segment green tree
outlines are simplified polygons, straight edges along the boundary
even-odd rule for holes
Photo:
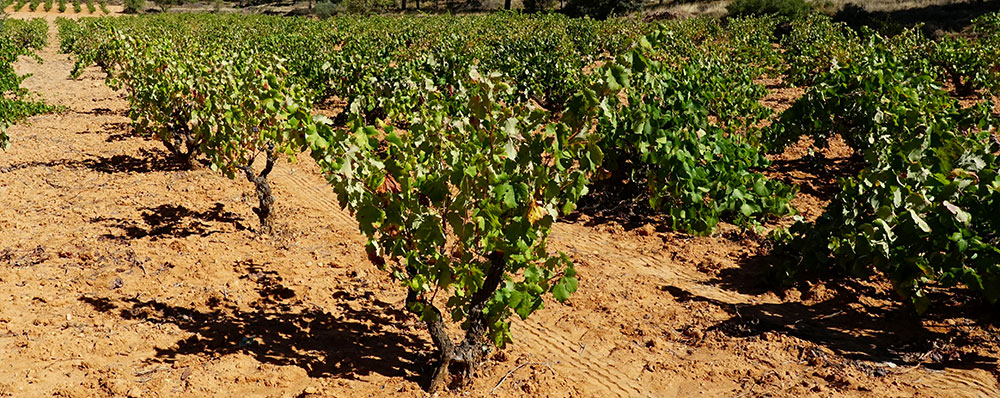
[[[581,17],[586,16],[597,19],[605,19],[615,15],[622,15],[641,10],[642,4],[642,0],[569,0],[564,11],[571,16]]]
[[[140,12],[144,9],[145,5],[145,0],[124,0],[124,13],[132,14]]]

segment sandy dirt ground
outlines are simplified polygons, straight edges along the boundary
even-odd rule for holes
[[[403,310],[404,291],[367,261],[354,218],[341,209],[311,160],[282,164],[272,173],[277,197],[277,233],[265,237],[254,233],[252,185],[206,170],[186,170],[171,160],[161,144],[132,133],[123,96],[107,88],[98,69],[89,69],[78,81],[67,78],[74,60],[57,52],[54,26],[49,47],[41,52],[42,64],[25,58],[16,65],[19,72],[33,74],[24,85],[67,111],[34,117],[10,129],[11,149],[0,153],[0,397],[339,397],[428,396],[421,387],[434,353],[429,338],[419,322]],[[567,252],[579,264],[580,290],[565,304],[550,303],[528,320],[513,323],[514,345],[491,355],[469,388],[437,393],[437,397],[999,397],[997,318],[977,301],[956,291],[938,291],[950,303],[921,318],[897,301],[890,287],[877,281],[834,280],[808,283],[777,294],[764,288],[758,274],[768,261],[761,238],[727,227],[713,236],[697,238],[665,231],[652,224],[631,225],[595,215],[579,214],[556,226],[550,247]],[[778,176],[804,185],[798,203],[806,216],[816,217],[832,191],[834,179],[851,168],[850,152],[841,145],[823,153],[819,164],[803,162],[804,145],[776,158]],[[776,92],[766,100],[780,108],[794,100],[795,92]]]

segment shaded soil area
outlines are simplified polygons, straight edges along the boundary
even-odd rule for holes
[[[27,397],[322,397],[427,396],[421,386],[434,352],[421,323],[403,310],[404,290],[368,262],[352,216],[344,212],[308,157],[275,168],[276,232],[268,237],[254,234],[253,187],[243,180],[230,180],[209,170],[184,170],[168,157],[161,144],[131,133],[122,96],[105,87],[101,73],[90,68],[79,81],[67,79],[73,61],[51,46],[41,53],[42,64],[26,59],[16,64],[19,72],[34,74],[24,84],[50,103],[67,107],[65,113],[36,116],[10,129],[11,148],[0,157],[0,396]],[[580,290],[565,304],[550,303],[527,320],[513,324],[514,345],[493,353],[467,390],[440,392],[443,397],[691,397],[1000,397],[1000,336],[992,310],[957,290],[938,290],[943,303],[922,319],[897,301],[891,287],[877,279],[817,281],[779,292],[768,291],[758,275],[769,265],[761,237],[725,225],[714,236],[696,237],[665,231],[653,224],[601,218],[582,213],[554,227],[550,248],[568,253],[578,264]],[[803,185],[798,205],[806,217],[816,217],[834,190],[833,179],[853,168],[848,150],[836,141],[830,149],[809,157],[806,142],[775,158],[775,176]]]

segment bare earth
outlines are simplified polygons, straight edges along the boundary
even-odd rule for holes
[[[124,98],[104,85],[102,73],[92,68],[80,80],[69,80],[73,60],[57,52],[53,25],[50,46],[40,54],[45,63],[23,59],[17,70],[33,74],[24,84],[67,112],[35,117],[10,129],[11,149],[0,153],[0,396],[25,397],[321,397],[427,396],[420,386],[434,350],[420,323],[403,310],[404,291],[368,262],[353,217],[342,210],[310,159],[284,164],[272,174],[278,200],[278,233],[263,238],[254,233],[252,185],[207,170],[185,171],[171,161],[160,143],[132,134]],[[471,387],[437,396],[652,397],[1000,397],[1000,334],[990,310],[958,291],[941,290],[954,310],[939,309],[920,319],[895,299],[890,287],[879,282],[837,280],[811,283],[778,294],[762,289],[757,273],[769,261],[758,237],[725,227],[717,236],[693,238],[644,226],[628,230],[614,221],[583,215],[556,226],[551,247],[572,254],[581,276],[580,290],[564,305],[551,303],[527,321],[514,321],[515,344],[491,356]],[[802,164],[803,145],[777,158],[777,174],[804,186],[799,205],[807,216],[816,217],[829,197],[834,178],[851,166],[843,144],[824,153],[827,164]],[[802,92],[776,90],[767,100],[780,109]]]

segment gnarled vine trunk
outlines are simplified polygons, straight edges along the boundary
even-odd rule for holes
[[[966,80],[968,81],[963,81],[961,74],[957,72],[951,72],[951,80],[955,88],[956,95],[963,97],[970,96],[976,93],[971,79]]]
[[[271,188],[267,179],[268,174],[272,171],[276,158],[273,148],[269,148],[266,154],[266,163],[264,169],[258,174],[252,169],[253,159],[244,167],[244,172],[248,181],[254,184],[259,204],[253,211],[258,217],[260,222],[261,228],[260,232],[265,233],[270,232],[272,226],[270,218],[271,210],[274,200]]]
[[[182,119],[180,114],[174,114],[175,123],[169,133],[169,137],[161,140],[170,153],[189,170],[198,169],[197,156],[200,151],[200,140],[196,139],[194,134]]]
[[[427,391],[432,392],[445,385],[450,375],[454,377],[453,383],[464,384],[483,359],[488,324],[484,311],[488,302],[502,281],[506,266],[503,253],[495,252],[490,255],[490,266],[482,287],[473,295],[468,317],[469,326],[460,345],[456,345],[447,333],[441,312],[430,302],[419,298],[415,292],[410,291],[407,297],[407,308],[413,308],[412,304],[418,303],[434,312],[436,316],[434,320],[424,320],[434,344],[439,350],[439,361],[431,375]]]
[[[163,141],[165,146],[178,161],[183,164],[185,168],[193,170],[198,168],[197,155],[199,152],[199,144],[188,135],[186,135],[182,132],[177,132],[172,134],[172,138]]]

